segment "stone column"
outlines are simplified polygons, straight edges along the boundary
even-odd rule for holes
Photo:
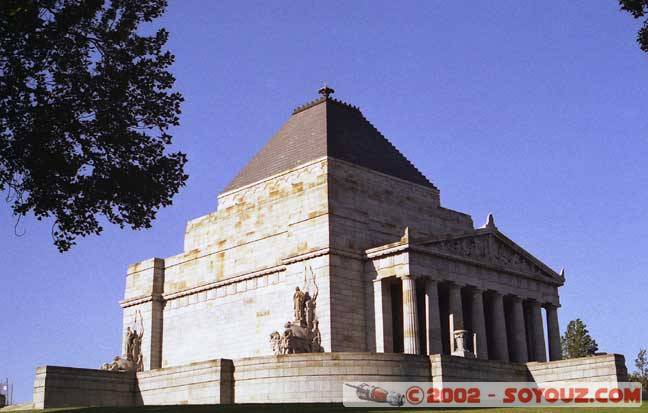
[[[510,316],[512,335],[511,333],[512,344],[512,361],[524,363],[528,361],[528,355],[526,337],[526,333],[524,317],[524,311],[521,298],[517,296],[513,296],[511,300],[511,312]]]
[[[505,361],[509,361],[508,344],[505,319],[503,299],[502,294],[494,291],[490,295],[489,317],[491,321],[491,328],[492,346],[489,346],[490,359]]]
[[[392,319],[392,307],[389,281],[383,279],[373,280],[374,294],[375,333],[376,345],[376,352],[384,352],[386,353],[393,352]]]
[[[547,314],[547,330],[549,349],[549,359],[552,361],[562,359],[562,354],[560,334],[557,310],[557,306],[550,304],[546,304],[545,307]]]
[[[402,284],[403,320],[404,353],[411,354],[419,354],[420,346],[419,342],[417,304],[415,280],[410,276],[405,276],[401,278],[402,280]]]
[[[533,343],[533,361],[538,361],[542,362],[546,361],[546,352],[541,307],[538,301],[531,300],[529,303]]]
[[[438,292],[438,282],[435,280],[427,279],[425,285],[426,337],[427,343],[427,350],[428,354],[439,354],[443,353],[442,340],[441,319],[440,312]]]
[[[464,328],[463,313],[461,295],[461,287],[456,284],[449,284],[448,297],[448,303],[449,331],[450,347],[451,353],[454,349],[454,330],[463,330]]]
[[[476,356],[481,359],[488,359],[488,351],[486,327],[484,311],[483,296],[483,290],[475,288],[471,290],[472,295],[471,310],[471,317],[473,332],[476,336]]]

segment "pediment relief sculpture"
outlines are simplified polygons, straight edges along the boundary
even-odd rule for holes
[[[543,268],[532,260],[525,256],[523,252],[503,241],[495,235],[491,233],[486,233],[453,238],[445,240],[433,241],[424,244],[427,247],[431,247],[446,253],[483,262],[489,264],[502,266],[508,269],[524,273],[547,277],[554,279],[558,279],[555,275]]]

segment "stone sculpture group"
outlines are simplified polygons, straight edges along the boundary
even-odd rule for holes
[[[116,356],[112,363],[104,363],[101,367],[102,370],[126,372],[129,371],[143,371],[143,356],[141,350],[142,339],[144,334],[143,322],[141,314],[139,311],[135,315],[135,319],[132,327],[127,327],[125,338],[125,353],[121,356]]]
[[[301,353],[308,353],[323,352],[324,350],[321,344],[321,334],[319,328],[319,323],[316,316],[316,302],[318,294],[318,288],[315,282],[315,278],[310,267],[305,270],[305,284],[303,288],[296,287],[293,295],[294,317],[294,321],[288,321],[284,326],[284,331],[281,335],[277,330],[270,334],[270,341],[274,355]],[[306,289],[306,272],[310,272],[315,290],[312,296]]]

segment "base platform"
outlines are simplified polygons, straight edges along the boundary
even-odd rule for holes
[[[127,373],[66,367],[46,366],[37,368],[34,391],[34,408],[86,406],[120,406],[194,404],[277,403],[329,403],[342,401],[342,387],[344,382],[378,382],[417,381],[421,382],[486,381],[552,382],[561,381],[598,381],[617,382],[626,380],[627,374],[624,357],[615,353],[584,358],[547,362],[514,363],[488,360],[469,359],[446,355],[427,356],[389,353],[363,353],[341,352],[337,353],[314,353],[244,358],[235,360],[219,359],[135,373]]]

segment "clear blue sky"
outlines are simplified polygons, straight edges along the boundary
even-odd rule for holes
[[[102,236],[84,239],[69,253],[59,254],[51,243],[49,223],[23,219],[17,228],[26,235],[16,238],[10,208],[0,205],[0,332],[0,379],[8,376],[16,382],[16,401],[31,400],[35,366],[47,364],[96,368],[121,351],[121,300],[127,264],[154,256],[165,257],[181,252],[185,222],[216,209],[216,195],[289,116],[294,107],[313,98],[324,80],[337,90],[337,97],[355,105],[440,188],[443,206],[471,214],[479,226],[491,210],[503,232],[556,270],[566,267],[567,283],[561,290],[561,328],[577,316],[585,320],[602,351],[625,353],[630,368],[640,347],[648,347],[648,166],[648,119],[645,110],[648,93],[648,56],[640,51],[634,39],[640,23],[620,11],[615,0],[530,2],[364,1],[289,2],[201,1],[173,0],[160,23],[171,31],[169,47],[176,55],[177,87],[185,96],[181,126],[175,130],[175,146],[188,154],[189,182],[170,207],[162,211],[151,230],[138,232],[108,227]]]

